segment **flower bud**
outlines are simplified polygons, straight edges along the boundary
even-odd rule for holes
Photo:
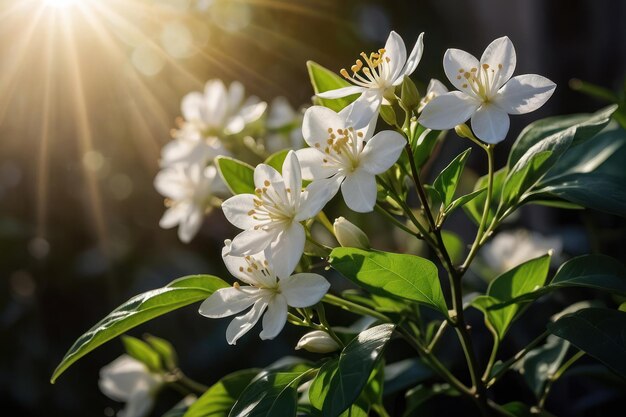
[[[456,126],[455,129],[456,134],[460,137],[465,138],[477,140],[474,135],[470,128],[465,124],[464,123]]]
[[[353,247],[363,249],[370,249],[370,243],[366,234],[359,228],[343,217],[338,217],[335,221],[333,226],[336,238],[339,243],[342,247]]]
[[[303,336],[302,337],[297,344],[296,350],[303,349],[315,353],[328,353],[336,351],[340,348],[339,344],[327,333],[321,330],[317,330],[308,333]]]

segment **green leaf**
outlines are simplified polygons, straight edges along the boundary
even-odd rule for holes
[[[418,124],[411,135],[410,144],[414,157],[415,162],[418,169],[422,167],[430,157],[441,134],[441,131],[428,129]]]
[[[433,186],[438,193],[445,208],[448,208],[453,201],[458,184],[466,162],[471,152],[471,147],[459,155],[445,168],[443,170],[435,180]]]
[[[506,167],[494,172],[492,197],[490,205],[490,208],[487,219],[487,224],[491,224],[495,216],[497,208],[499,204],[505,179],[507,175],[507,171]],[[481,193],[466,204],[463,207],[467,215],[478,225],[481,219],[484,205],[487,198],[487,193]],[[488,176],[486,175],[477,180],[474,189],[476,191],[487,187],[488,183]]]
[[[230,411],[237,400],[244,390],[250,383],[260,370],[256,369],[247,369],[232,373],[224,377],[218,382],[212,386],[190,406],[184,417],[227,417]]]
[[[565,262],[559,269],[552,280],[549,284],[534,291],[520,296],[510,300],[504,304],[533,300],[549,292],[565,287],[583,287],[606,291],[616,294],[626,295],[626,268],[618,261],[608,256],[600,254],[592,254],[577,257]]]
[[[310,79],[313,89],[316,94],[352,85],[338,75],[317,63],[313,61],[307,61],[307,67]],[[313,98],[315,103],[326,107],[336,112],[338,112],[344,108],[356,99],[359,95],[352,95],[347,97],[336,99],[324,99],[317,97]]]
[[[541,185],[541,188],[533,192],[534,195],[543,197],[546,194],[564,199],[573,203],[597,210],[617,215],[622,217],[626,217],[626,190],[623,185],[625,181],[620,177],[605,174],[593,173],[577,173],[561,176]]]
[[[452,262],[456,264],[462,261],[465,253],[465,244],[460,237],[456,234],[446,230],[442,230],[442,237],[444,245],[447,250]]]
[[[600,110],[593,114],[582,114],[552,117],[540,120],[530,124],[522,131],[513,145],[509,156],[508,167],[512,168],[519,160],[532,146],[551,135],[569,128],[574,128],[576,132],[573,139],[574,144],[583,142],[597,133],[608,124],[611,116],[617,108],[614,104]]]
[[[626,333],[626,312],[599,308],[587,308],[562,317],[555,322],[548,324],[548,329],[551,333],[568,341],[573,345],[603,363],[622,377],[626,378]]]
[[[222,178],[231,192],[235,195],[242,194],[254,194],[255,190],[254,179],[254,168],[246,163],[230,157],[223,156],[219,156],[214,159]]]
[[[330,265],[346,277],[374,294],[385,296],[396,296],[425,304],[441,311],[446,315],[448,311],[439,281],[437,267],[429,260],[413,255],[389,253],[380,251],[367,251],[359,249],[338,247],[332,251],[330,257]]]
[[[384,393],[387,395],[400,391],[430,379],[435,375],[430,367],[426,365],[421,358],[412,358],[386,365],[385,369]]]
[[[274,153],[267,158],[264,163],[272,167],[278,171],[278,172],[282,172],[282,167],[285,160],[290,149],[285,149]]]
[[[532,187],[549,168],[552,152],[548,150],[533,154],[528,160],[522,159],[519,161],[525,163],[519,169],[510,172],[505,181],[501,199],[502,203],[501,210],[504,210],[518,203],[524,197],[523,194]],[[514,167],[518,168],[518,164]]]
[[[141,340],[131,336],[124,335],[121,338],[127,353],[132,357],[145,364],[151,371],[156,372],[162,371],[162,367],[161,358],[157,352],[149,345]]]
[[[168,341],[164,339],[156,337],[152,335],[145,335],[144,338],[153,349],[158,353],[168,369],[172,369],[176,367],[177,363],[177,355],[175,350],[172,344]]]
[[[487,326],[491,328],[499,339],[503,339],[511,324],[520,311],[522,303],[507,304],[507,302],[520,296],[534,291],[544,285],[550,267],[550,253],[540,257],[532,259],[504,273],[491,282],[486,295],[477,297],[472,301],[472,305],[484,313]]]
[[[564,360],[569,347],[569,342],[556,336],[550,335],[547,339],[544,345],[530,351],[516,366],[528,385],[539,400],[544,391],[546,383],[559,368]]]
[[[344,348],[338,359],[330,361],[321,368],[312,384],[309,396],[312,404],[322,411],[324,417],[335,417],[340,415],[355,402],[370,379],[373,370],[392,334],[395,326],[391,324],[383,324],[363,331]]]
[[[448,215],[453,212],[457,208],[465,205],[474,199],[486,192],[487,188],[485,187],[462,196],[456,199],[448,206],[444,212],[447,216]]]
[[[215,291],[220,288],[228,287],[229,285],[218,277],[207,275],[194,275],[181,278],[162,288],[146,292],[130,299],[112,312],[79,338],[68,351],[54,372],[51,379],[52,383],[71,365],[79,359],[99,346],[131,329],[156,317],[207,298]]]
[[[256,379],[247,386],[238,399],[229,414],[229,417],[295,416],[297,408],[297,387],[300,381],[310,373],[309,369],[303,373],[301,372],[268,372]]]

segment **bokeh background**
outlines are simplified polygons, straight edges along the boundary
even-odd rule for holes
[[[444,80],[441,62],[445,48],[456,47],[478,55],[491,40],[507,34],[516,46],[518,61],[516,73],[541,73],[559,86],[549,103],[537,112],[512,119],[511,137],[530,121],[550,115],[593,111],[605,105],[568,88],[570,78],[579,78],[615,90],[622,89],[626,72],[626,3],[620,0],[526,0],[514,1],[486,0],[378,0],[0,0],[0,403],[3,416],[111,416],[120,406],[102,395],[97,388],[98,370],[123,352],[120,341],[113,341],[73,366],[54,386],[48,383],[52,371],[72,342],[94,323],[132,295],[161,286],[184,274],[207,273],[225,276],[219,255],[223,239],[236,233],[216,211],[192,244],[181,244],[174,231],[158,229],[164,203],[151,184],[158,169],[159,153],[178,117],[180,99],[212,78],[242,81],[248,92],[268,101],[277,96],[286,96],[294,107],[309,103],[312,93],[304,64],[310,58],[334,70],[350,65],[360,52],[378,49],[393,28],[411,45],[421,31],[425,31],[425,54],[413,78],[424,85],[432,76]],[[258,344],[253,331],[235,347],[227,346],[223,334],[227,322],[202,319],[191,306],[142,327],[132,334],[147,332],[172,340],[181,353],[181,367],[196,378],[210,384],[226,372],[245,366],[265,366],[291,350],[298,333],[289,329],[275,341]],[[598,250],[624,258],[624,221],[600,213],[534,209],[524,210],[517,222],[527,228],[563,237],[568,255]],[[558,387],[548,406],[567,415],[600,415],[619,403],[609,390],[590,388],[583,383]],[[448,140],[440,153],[441,167],[467,145],[459,140]],[[462,216],[451,223],[459,234],[469,237],[473,229]],[[176,402],[174,393],[166,393],[154,416]],[[481,176],[486,168],[476,154],[468,165]],[[498,163],[504,163],[511,140],[497,148]],[[570,401],[591,390],[595,396]],[[390,236],[381,238],[379,245],[389,244]],[[605,395],[610,405],[597,405]],[[533,337],[522,332],[521,342]]]

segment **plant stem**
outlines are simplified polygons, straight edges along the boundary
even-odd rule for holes
[[[333,238],[335,235],[334,228],[332,224],[328,218],[323,211],[321,211],[317,214],[316,219],[332,234]]]
[[[491,354],[484,372],[482,378],[483,383],[486,383],[488,380],[496,360],[497,355],[500,344],[499,335],[498,337],[497,333],[490,328],[492,331],[493,338],[493,342]]]
[[[495,384],[506,371],[510,369],[510,367],[520,360],[528,353],[532,350],[544,340],[550,333],[546,331],[533,340],[511,358],[503,363],[498,371],[494,375],[487,383],[487,387],[490,387]]]
[[[372,409],[381,417],[390,417],[390,416],[382,404],[372,404]]]
[[[449,323],[448,321],[443,321],[427,348],[428,352],[432,352],[438,342],[444,333]]]
[[[366,315],[376,318],[384,322],[389,323],[394,323],[391,319],[385,315],[369,308],[361,305],[327,293],[323,298],[322,301],[326,302],[326,303],[340,307],[346,310],[357,314]]]
[[[188,377],[179,369],[175,369],[172,373],[176,379],[175,378],[175,382],[190,390],[190,391],[202,394],[207,391],[209,387],[194,380]]]
[[[390,213],[377,203],[375,206],[375,210],[384,217],[397,227],[409,234],[418,238],[418,234],[413,231],[406,226],[398,220]]]
[[[582,351],[578,351],[577,353],[572,356],[569,360],[559,367],[555,373],[548,378],[544,391],[538,403],[538,408],[543,409],[545,405],[546,400],[551,390],[553,384],[564,374],[566,370],[586,353]]]
[[[459,270],[465,271],[469,266],[483,243],[484,232],[490,208],[493,193],[494,165],[494,158],[493,145],[488,145],[482,148],[487,152],[488,162],[488,177],[487,194],[480,223],[478,229],[475,240],[465,261]]]

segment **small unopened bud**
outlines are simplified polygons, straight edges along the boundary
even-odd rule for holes
[[[470,128],[465,124],[463,123],[464,124],[460,124],[455,127],[455,131],[457,135],[463,138],[474,139],[472,140],[477,140],[474,135]]]
[[[315,353],[328,353],[336,351],[340,348],[339,344],[327,333],[321,330],[317,330],[305,334],[299,341],[295,349],[297,350],[302,349]]]
[[[411,79],[407,76],[405,76],[401,88],[401,105],[405,111],[410,112],[416,108],[419,104],[421,98],[417,89],[417,88]]]
[[[339,243],[342,247],[353,247],[363,249],[370,249],[370,243],[366,234],[359,228],[343,217],[338,217],[335,221],[333,226],[336,238]]]

